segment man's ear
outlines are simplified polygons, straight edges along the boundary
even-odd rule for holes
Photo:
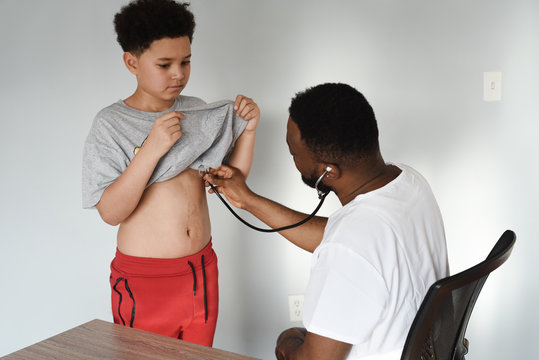
[[[340,167],[336,164],[326,164],[324,170],[324,171],[327,170],[326,177],[329,179],[336,179],[340,177],[341,175],[341,171]]]
[[[134,53],[128,52],[124,52],[123,57],[124,63],[127,68],[132,74],[137,75],[138,71],[138,57],[133,54]]]

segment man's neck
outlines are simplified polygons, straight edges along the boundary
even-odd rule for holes
[[[378,189],[386,185],[397,177],[401,171],[397,166],[386,164],[380,156],[373,160],[367,160],[362,162],[357,166],[350,169],[344,169],[342,178],[338,185],[333,188],[343,206],[347,204],[359,195],[367,193]]]

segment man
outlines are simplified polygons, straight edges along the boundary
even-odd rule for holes
[[[301,226],[280,232],[291,242],[313,254],[311,274],[305,296],[304,309],[304,329],[294,328],[284,331],[277,341],[276,356],[280,359],[399,359],[409,327],[429,286],[438,279],[448,275],[447,253],[442,218],[437,204],[428,184],[420,174],[408,166],[385,163],[381,155],[378,142],[378,130],[373,110],[361,93],[346,84],[322,84],[297,94],[290,105],[287,129],[287,143],[296,166],[306,184],[313,187],[320,178],[318,189],[334,191],[343,206],[327,219],[318,217]],[[305,214],[299,213],[254,193],[247,187],[241,172],[231,167],[223,166],[212,171],[205,179],[216,186],[234,206],[247,210],[273,228],[296,222],[304,218]]]

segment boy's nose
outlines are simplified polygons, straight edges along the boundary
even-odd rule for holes
[[[179,80],[183,79],[184,75],[182,70],[181,67],[177,67],[173,69],[172,76],[173,79],[177,79]]]

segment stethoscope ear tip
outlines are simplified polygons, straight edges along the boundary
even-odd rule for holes
[[[315,188],[318,194],[319,199],[321,199],[327,195],[329,193],[327,192],[325,193],[321,191],[318,187],[318,186],[323,178],[328,172],[332,170],[332,168],[328,166],[323,173],[317,180],[315,183]]]

